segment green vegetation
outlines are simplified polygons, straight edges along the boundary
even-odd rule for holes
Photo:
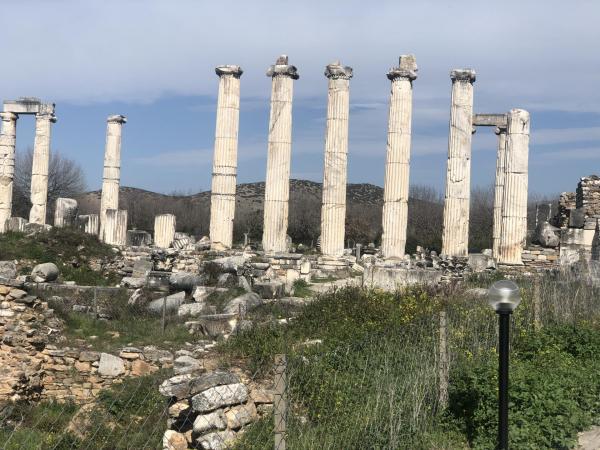
[[[81,285],[114,285],[118,278],[113,273],[106,276],[100,272],[92,269],[89,265],[90,259],[98,259],[109,258],[113,256],[112,248],[100,242],[96,237],[72,228],[54,228],[47,232],[38,233],[33,236],[27,236],[23,233],[11,232],[0,235],[0,259],[9,259],[30,260],[32,265],[48,262],[52,262],[58,265],[63,281],[73,281]],[[29,273],[32,267],[22,267],[22,273]]]
[[[75,448],[138,449],[160,448],[166,414],[166,404],[164,398],[158,393],[158,384],[169,375],[163,372],[157,372],[151,375],[135,378],[129,378],[100,392],[96,402],[91,408],[81,408],[71,403],[41,402],[35,405],[17,404],[4,419],[0,428],[0,440],[5,450],[17,450],[38,448],[63,450]]]
[[[310,285],[303,279],[299,279],[294,282],[293,287],[293,296],[305,298],[314,296],[314,292],[310,289]]]

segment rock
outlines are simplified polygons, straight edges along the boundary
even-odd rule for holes
[[[195,245],[195,249],[200,251],[205,250],[209,250],[211,246],[211,244],[210,240],[207,236],[203,236]]]
[[[243,289],[247,292],[252,292],[252,289],[250,284],[245,276],[242,276],[238,277],[238,287],[242,288]]]
[[[27,292],[19,289],[12,289],[7,296],[14,300],[17,300],[23,298],[27,296]]]
[[[140,359],[136,359],[131,364],[131,376],[142,376],[150,374],[157,371],[159,368]]]
[[[185,299],[185,293],[186,292],[182,291],[175,294],[170,295],[166,297],[166,303],[163,298],[161,298],[154,300],[148,304],[148,309],[155,313],[162,313],[164,305],[166,304],[166,311],[169,312],[177,312],[180,306],[184,303]]]
[[[135,261],[133,266],[132,277],[135,278],[145,278],[149,272],[153,270],[153,265],[152,261],[141,259]]]
[[[238,383],[239,379],[235,374],[227,372],[212,372],[195,377],[190,374],[178,375],[164,381],[159,388],[159,392],[164,396],[169,397],[174,397],[179,399],[188,397],[213,387],[221,385]]]
[[[10,217],[6,223],[6,227],[8,231],[19,232],[24,232],[26,223],[28,222],[24,218],[18,217]]]
[[[205,305],[204,303],[191,303],[187,304],[183,304],[179,307],[178,312],[178,317],[184,317],[189,316],[194,317],[200,315],[204,313]]]
[[[258,293],[262,299],[274,299],[279,298],[285,296],[285,283],[278,281],[270,281],[268,282],[258,282],[254,283],[253,288],[254,292]]]
[[[146,278],[144,277],[124,277],[121,281],[121,285],[124,287],[128,288],[137,289],[144,287],[146,283]]]
[[[217,432],[207,434],[197,439],[197,441],[200,445],[202,449],[207,450],[219,450],[224,449],[228,447],[230,442],[234,440],[236,436],[235,432],[228,430]]]
[[[226,314],[238,314],[241,309],[242,314],[246,313],[249,310],[258,306],[263,303],[262,299],[257,293],[251,292],[252,293],[247,293],[237,297],[229,301],[226,305],[223,312]]]
[[[236,430],[247,424],[254,422],[257,418],[257,411],[254,403],[250,402],[248,404],[242,405],[232,408],[225,413],[227,423],[227,427]]]
[[[266,404],[273,403],[273,392],[263,389],[253,389],[250,393],[250,397],[253,402],[259,404]]]
[[[53,263],[43,263],[38,265],[34,267],[31,273],[32,281],[38,283],[55,281],[59,275],[59,270],[57,266]]]
[[[204,371],[203,364],[198,360],[190,356],[185,355],[177,357],[174,361],[174,374],[179,375],[190,373],[195,373]]]
[[[135,306],[141,304],[145,299],[145,297],[144,292],[142,288],[137,288],[132,294],[129,298],[128,301],[128,305]]]
[[[51,230],[52,226],[46,224],[42,224],[27,222],[29,223],[24,224],[23,227],[23,231],[26,235],[30,236],[34,235],[38,233],[47,232]]]
[[[233,383],[235,384],[230,384],[213,387],[202,392],[192,397],[192,407],[195,411],[203,413],[212,411],[218,408],[243,403],[248,399],[248,392],[246,386],[241,383]]]
[[[173,361],[173,356],[171,352],[167,350],[162,350],[158,349],[154,346],[146,346],[142,348],[144,359],[147,361],[157,362],[168,361]]]
[[[125,369],[124,361],[120,358],[116,356],[106,353],[101,353],[99,362],[98,373],[102,376],[115,377],[124,373]]]
[[[585,223],[585,213],[584,208],[577,208],[570,211],[569,220],[569,228],[583,228]]]
[[[146,231],[140,230],[127,230],[126,237],[126,245],[131,246],[148,246],[152,244],[152,235]]]
[[[176,418],[180,417],[182,413],[187,413],[188,415],[191,411],[190,410],[189,402],[186,400],[182,400],[184,401],[179,401],[171,405],[168,409],[168,413],[170,417]]]
[[[188,443],[186,438],[184,434],[177,432],[173,430],[166,430],[163,436],[163,450],[188,450]]]
[[[237,276],[231,273],[223,273],[218,276],[217,282],[217,286],[220,287],[230,288],[235,287],[238,285]]]
[[[223,430],[227,427],[225,421],[222,409],[217,411],[207,414],[202,415],[198,415],[194,421],[193,426],[193,430],[195,433],[202,434],[208,431],[215,430],[213,429]]]
[[[195,301],[201,303],[203,303],[214,291],[215,293],[215,289],[214,287],[202,286],[197,286],[194,291],[193,295],[192,295]]]
[[[243,255],[237,256],[232,256],[220,258],[215,259],[211,261],[213,264],[217,264],[223,272],[227,272],[237,274],[238,271],[244,264],[249,258],[249,256]]]
[[[0,282],[6,282],[12,280],[16,278],[17,274],[16,264],[12,261],[0,261]]]
[[[82,351],[79,355],[79,361],[86,362],[91,362],[98,361],[100,358],[100,353],[93,351]]]
[[[467,289],[465,292],[465,296],[475,298],[487,298],[488,294],[488,289],[482,288],[470,288],[472,289]]]
[[[195,289],[195,287],[205,283],[207,278],[204,276],[191,273],[187,272],[177,272],[172,274],[169,278],[169,283],[170,287],[174,290],[181,290],[190,293]]]
[[[490,268],[495,268],[496,266],[495,260],[491,256],[487,256],[483,254],[474,253],[468,255],[468,264],[474,272],[482,272]]]
[[[555,248],[559,246],[560,240],[560,228],[555,227],[551,225],[547,222],[541,222],[537,227],[534,234],[533,242],[538,243],[543,246],[549,248]]]

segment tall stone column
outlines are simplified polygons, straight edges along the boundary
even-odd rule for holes
[[[337,61],[325,67],[325,75],[328,79],[328,96],[327,119],[324,158],[324,172],[321,219],[321,251],[325,256],[338,257],[343,255],[345,231],[346,199],[347,167],[349,106],[349,81],[353,75],[352,67],[343,66]]]
[[[240,90],[240,78],[243,72],[238,65],[225,65],[216,68],[216,72],[220,79],[219,85],[212,180],[210,230],[211,248],[215,250],[227,249],[232,247],[233,235],[233,222],[235,211],[235,204],[239,118]]]
[[[499,259],[499,254],[502,217],[502,207],[504,187],[506,147],[506,127],[497,127],[495,131],[498,137],[497,161],[496,168],[493,214],[493,239],[492,254],[494,258]]]
[[[118,210],[119,204],[120,173],[121,157],[121,149],[122,125],[128,121],[124,115],[112,115],[107,118],[107,126],[102,187],[100,213],[100,240],[108,242],[104,232],[106,219],[106,210]]]
[[[0,138],[0,233],[4,233],[7,229],[7,220],[10,219],[12,210],[13,185],[15,158],[16,130],[16,123],[18,116],[10,112],[0,112],[1,127]]]
[[[176,228],[176,216],[172,214],[163,214],[155,216],[154,233],[154,243],[156,247],[163,248],[168,248],[173,244]]]
[[[471,153],[471,141],[473,129],[472,121],[473,103],[473,84],[476,78],[474,69],[456,69],[451,72],[452,86],[447,171],[442,238],[442,255],[462,257],[468,256],[469,219]]]
[[[520,265],[522,261],[521,257],[526,238],[527,226],[528,173],[528,157],[529,147],[530,117],[527,111],[520,109],[513,109],[508,113],[506,147],[504,186],[502,208],[502,223],[499,248],[499,254],[498,263]]]
[[[414,55],[402,55],[399,59],[399,66],[391,69],[387,75],[391,82],[391,87],[388,124],[386,167],[384,187],[382,250],[385,259],[402,259],[405,253],[408,211],[409,178],[411,142],[412,100],[412,81],[416,79],[417,65]]]
[[[267,71],[267,76],[272,77],[271,109],[270,114],[267,165],[265,192],[263,236],[263,248],[265,252],[270,253],[283,252],[287,251],[287,242],[289,187],[292,134],[292,113],[293,81],[299,78],[296,67],[288,64],[288,56],[282,55],[277,60]]]
[[[48,179],[50,152],[51,124],[57,122],[51,105],[40,105],[40,112],[36,114],[35,136],[32,165],[31,188],[31,200],[32,206],[29,217],[29,223],[46,224],[46,217],[48,186]]]

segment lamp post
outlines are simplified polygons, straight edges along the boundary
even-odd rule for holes
[[[514,282],[507,280],[501,280],[493,284],[488,291],[488,302],[498,315],[499,323],[499,392],[498,400],[499,408],[498,437],[498,450],[508,450],[508,391],[509,369],[509,338],[510,316],[519,304],[521,300],[518,286]]]

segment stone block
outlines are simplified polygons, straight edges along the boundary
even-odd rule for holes
[[[583,208],[577,208],[570,211],[568,227],[572,228],[583,228],[585,224],[585,212]]]
[[[125,368],[124,361],[120,358],[116,356],[106,353],[101,353],[99,362],[98,373],[103,376],[111,377],[115,377],[120,375],[125,372]]]
[[[194,421],[193,426],[193,430],[195,433],[202,434],[216,429],[219,430],[223,430],[227,427],[222,409],[217,411],[207,414],[202,415],[198,415]]]
[[[235,384],[230,384],[218,386],[208,389],[192,397],[192,406],[195,411],[202,413],[209,412],[222,407],[240,404],[245,402],[248,397],[248,392],[246,386],[241,383],[233,383]]]
[[[164,381],[159,388],[159,392],[164,396],[169,397],[174,397],[180,399],[188,397],[216,386],[234,384],[239,383],[239,378],[235,374],[228,372],[212,372],[198,376],[194,376],[190,374],[178,375]]]
[[[438,270],[423,268],[413,268],[409,269],[405,267],[389,267],[373,265],[366,268],[363,274],[363,285],[366,287],[383,289],[389,291],[395,291],[399,288],[416,284],[436,284],[440,282],[442,277],[442,272]]]
[[[228,428],[236,430],[250,423],[254,422],[257,418],[257,411],[254,403],[250,402],[246,404],[234,407],[225,413]]]
[[[197,442],[203,450],[219,450],[229,448],[230,443],[236,438],[236,433],[230,430],[226,430],[207,434],[198,438]]]

